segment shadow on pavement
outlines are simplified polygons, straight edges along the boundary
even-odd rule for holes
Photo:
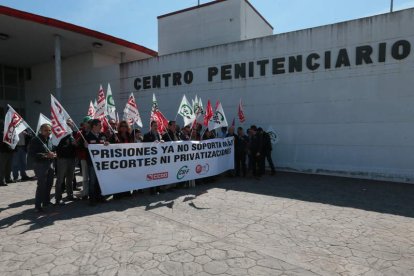
[[[302,174],[294,173],[286,173],[282,172],[274,176],[265,176],[260,180],[236,178],[229,183],[218,185],[228,190],[238,191],[292,199],[304,201],[321,203],[343,207],[347,207],[382,213],[385,213],[409,217],[414,217],[414,184],[400,183],[349,178],[317,175]]]

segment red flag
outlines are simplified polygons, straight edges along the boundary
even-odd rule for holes
[[[156,121],[158,126],[158,131],[161,135],[162,134],[165,132],[166,132],[168,125],[168,121],[162,113],[158,110],[151,113],[151,121]]]
[[[99,91],[98,92],[97,106],[95,116],[95,118],[99,118],[106,115],[106,99],[104,91],[101,84]]]
[[[161,135],[162,134],[165,132],[166,132],[168,125],[168,121],[158,108],[158,104],[154,93],[153,96],[153,100],[151,113],[151,117],[150,122],[155,121],[157,122],[158,127],[158,131]]]
[[[206,126],[207,127],[210,120],[213,116],[213,112],[211,104],[209,99],[208,102],[205,115],[204,118],[204,126]]]
[[[101,120],[102,130],[103,133],[105,133],[109,132],[110,128],[109,127],[109,123],[106,117],[107,116],[103,116],[98,119]]]
[[[245,121],[245,117],[242,105],[241,98],[240,101],[238,109],[238,113],[239,121],[242,123],[246,122]]]
[[[90,103],[88,111],[87,116],[91,116],[89,117],[93,118],[95,117],[95,109],[91,100]]]

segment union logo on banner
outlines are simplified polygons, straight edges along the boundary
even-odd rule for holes
[[[15,133],[15,129],[19,127],[19,126],[23,120],[23,119],[17,112],[13,113],[10,123],[7,128],[7,130],[4,134],[3,141],[11,145],[13,145],[15,141],[14,141],[16,136]]]

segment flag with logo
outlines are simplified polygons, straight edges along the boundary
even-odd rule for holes
[[[128,125],[133,126],[135,122],[141,129],[143,125],[142,122],[137,106],[133,93],[131,93],[124,110],[124,120],[125,120],[130,124]]]
[[[100,88],[98,92],[97,106],[95,116],[95,118],[101,118],[101,117],[106,115],[106,99],[104,91],[102,87],[102,85],[100,85]]]
[[[214,114],[208,123],[208,126],[209,130],[212,130],[223,127],[227,127],[228,125],[221,103],[218,101],[216,105],[216,109],[214,113]]]
[[[13,149],[14,149],[19,141],[19,134],[23,132],[25,129],[30,128],[29,126],[19,114],[9,105],[8,106],[8,112],[6,113],[4,125],[3,140],[3,142],[7,144]]]
[[[209,122],[212,118],[214,114],[213,113],[213,112],[210,100],[208,100],[208,101],[205,114],[204,115],[203,125],[207,127],[209,127]]]
[[[190,125],[190,124],[194,122],[195,118],[193,107],[188,101],[185,95],[184,94],[180,105],[180,106],[178,110],[178,114],[182,116],[184,121],[184,126]]]
[[[240,101],[238,108],[238,113],[239,121],[242,123],[246,122],[245,121],[245,117],[244,113],[241,98]]]
[[[152,108],[151,113],[151,117],[150,122],[155,121],[157,122],[158,128],[158,132],[161,134],[163,134],[166,130],[168,126],[168,121],[159,109],[158,104],[154,93],[153,95]]]
[[[91,116],[89,117],[93,118],[95,117],[95,108],[92,102],[93,101],[90,101],[89,110],[88,108],[87,116]]]
[[[72,129],[68,126],[67,121],[70,117],[69,115],[63,107],[56,98],[52,95],[51,96],[51,118],[52,132],[56,139],[57,143],[59,143],[62,138],[72,133]]]
[[[204,111],[202,102],[201,97],[196,98],[194,105],[194,111],[196,118],[196,122],[200,124],[203,124],[204,122],[204,116],[205,111]]]
[[[47,124],[52,125],[52,124],[49,118],[47,118],[44,114],[40,113],[39,116],[38,123],[36,129],[36,135],[39,134],[40,129],[42,125]],[[54,135],[52,133],[50,136],[52,144],[56,146],[58,145],[58,144]]]
[[[108,85],[106,97],[106,113],[110,118],[116,120],[116,109],[114,101],[112,94],[111,87],[109,83],[108,84]]]

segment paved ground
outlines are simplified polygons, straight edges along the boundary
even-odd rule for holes
[[[273,177],[269,176],[260,181],[249,179],[221,178],[213,183],[200,185],[193,189],[183,189],[156,196],[140,195],[92,207],[83,202],[74,202],[62,207],[50,207],[45,215],[39,216],[32,211],[35,182],[16,183],[0,189],[0,275],[206,275],[414,275],[414,185],[359,180],[340,178],[283,173]]]

